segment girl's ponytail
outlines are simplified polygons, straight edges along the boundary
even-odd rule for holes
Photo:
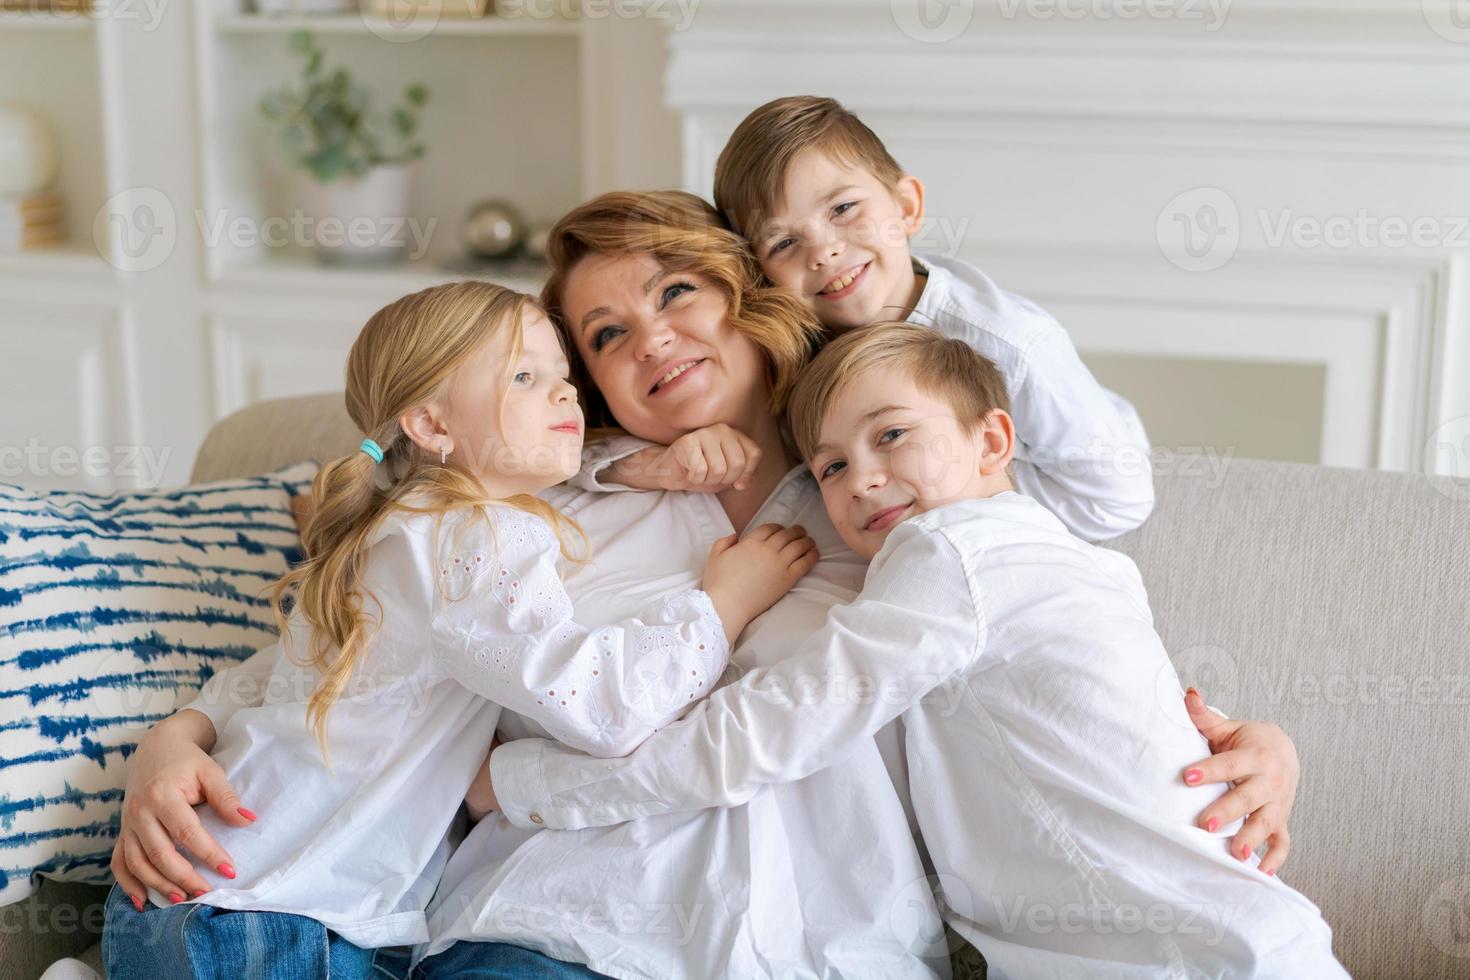
[[[373,314],[355,342],[348,357],[346,395],[347,410],[360,429],[382,449],[381,463],[363,449],[324,464],[312,484],[312,512],[301,535],[307,558],[274,584],[271,604],[283,643],[289,645],[288,596],[310,626],[310,648],[302,664],[316,667],[322,678],[308,702],[307,721],[330,767],[326,715],[344,691],[377,621],[364,609],[363,573],[371,545],[384,519],[395,510],[437,514],[491,503],[474,475],[421,450],[401,429],[397,420],[410,410],[441,396],[453,372],[500,328],[520,331],[522,314],[534,302],[530,297],[485,282],[468,281],[443,284],[404,297]],[[539,513],[557,530],[567,557],[566,530],[581,531],[539,499],[510,503]],[[430,490],[436,501],[430,508],[406,502],[407,497]]]

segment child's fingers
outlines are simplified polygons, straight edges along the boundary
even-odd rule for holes
[[[1253,812],[1243,826],[1232,839],[1230,845],[1230,854],[1238,860],[1245,861],[1254,850],[1266,841],[1278,823],[1276,819],[1277,808],[1271,803]]]
[[[198,889],[211,887],[194,870],[192,865],[180,855],[176,845],[183,848],[210,868],[234,867],[232,858],[203,827],[195,810],[181,796],[170,795],[166,800],[155,801],[156,825],[166,834],[172,858],[165,856],[164,863],[152,860],[159,870],[192,892]],[[149,825],[145,824],[139,830],[145,844],[149,845],[149,859],[162,845],[151,838]],[[248,822],[235,813],[235,820],[243,825]],[[228,877],[233,876],[221,870]]]
[[[1245,780],[1210,803],[1199,815],[1196,821],[1198,825],[1211,832],[1219,828],[1226,826],[1255,812],[1267,802],[1263,788],[1258,785],[1259,780]]]
[[[809,537],[804,535],[793,539],[781,546],[778,552],[778,558],[789,563],[795,561],[810,550],[815,550],[815,542]]]
[[[215,767],[201,774],[200,779],[202,789],[207,801],[219,816],[233,826],[245,826],[253,822],[255,818],[252,812],[244,808],[240,799],[229,782],[222,769]],[[223,860],[228,860],[228,855],[222,854],[218,856]],[[203,858],[208,855],[199,855]]]
[[[1268,848],[1260,863],[1259,868],[1263,874],[1274,875],[1286,861],[1290,850],[1290,837],[1287,829],[1283,827],[1267,837]]]
[[[687,483],[694,485],[703,484],[708,471],[708,465],[702,448],[697,443],[685,448],[682,458],[677,458],[684,471],[684,478]]]
[[[779,529],[770,536],[770,544],[779,550],[791,543],[807,536],[804,528],[800,525],[794,525],[783,527],[775,525]]]
[[[744,448],[745,453],[744,464],[735,479],[735,488],[743,490],[749,485],[749,481],[757,470],[763,452],[753,441],[746,439],[748,444]]]
[[[737,543],[739,539],[738,534],[733,533],[717,540],[713,545],[711,551],[711,557],[721,554],[726,551]]]

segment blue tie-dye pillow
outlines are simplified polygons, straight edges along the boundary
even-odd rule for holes
[[[182,704],[215,672],[274,642],[276,634],[265,591],[301,554],[288,497],[308,490],[318,464],[309,461],[263,477],[218,482],[173,490],[102,495],[56,491],[38,492],[0,483],[0,906],[26,898],[37,876],[102,883],[112,880],[108,867],[117,829],[126,760],[144,730]]]

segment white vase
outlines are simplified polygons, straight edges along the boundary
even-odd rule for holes
[[[294,206],[301,208],[308,221],[304,244],[315,252],[319,261],[328,264],[390,264],[402,261],[411,243],[407,202],[411,163],[378,165],[359,178],[344,175],[329,183],[320,183],[307,171],[294,171]]]
[[[43,116],[27,108],[13,103],[0,103],[0,196],[24,196],[45,189],[56,177],[59,161],[59,150],[54,132]]]

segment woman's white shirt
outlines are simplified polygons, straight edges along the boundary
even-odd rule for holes
[[[368,610],[380,623],[327,718],[331,768],[307,725],[307,704],[322,675],[306,663],[310,629],[297,611],[288,622],[288,651],[281,643],[210,679],[189,707],[209,715],[218,735],[214,757],[241,798],[260,810],[260,819],[245,828],[226,825],[207,806],[198,808],[203,825],[235,859],[237,878],[200,868],[212,889],[197,901],[224,908],[282,911],[311,916],[364,948],[426,941],[426,907],[448,853],[448,830],[484,756],[504,707],[537,719],[544,732],[599,756],[624,754],[680,714],[723,673],[729,646],[708,596],[690,586],[648,593],[614,625],[589,628],[573,619],[555,535],[540,518],[507,506],[495,506],[490,521],[461,510],[439,522],[433,515],[395,513],[383,521],[363,571]]]
[[[497,941],[529,947],[615,977],[681,978],[746,977],[923,977],[947,974],[942,925],[900,796],[902,755],[893,727],[851,746],[841,761],[803,780],[762,789],[741,806],[661,816],[613,827],[571,831],[520,829],[496,813],[477,824],[449,860],[431,909],[432,942],[421,952],[436,953],[458,940]],[[581,617],[616,617],[651,596],[689,587],[699,580],[711,544],[733,529],[714,495],[685,493],[585,493],[564,487],[542,494],[586,528],[594,546],[593,568],[566,582]],[[797,653],[835,605],[851,601],[862,584],[867,564],[844,546],[827,518],[816,486],[803,467],[790,471],[749,525],[801,523],[816,541],[822,558],[813,571],[741,634],[726,681],[748,668],[769,666]],[[506,715],[501,734],[540,735],[536,723]]]

